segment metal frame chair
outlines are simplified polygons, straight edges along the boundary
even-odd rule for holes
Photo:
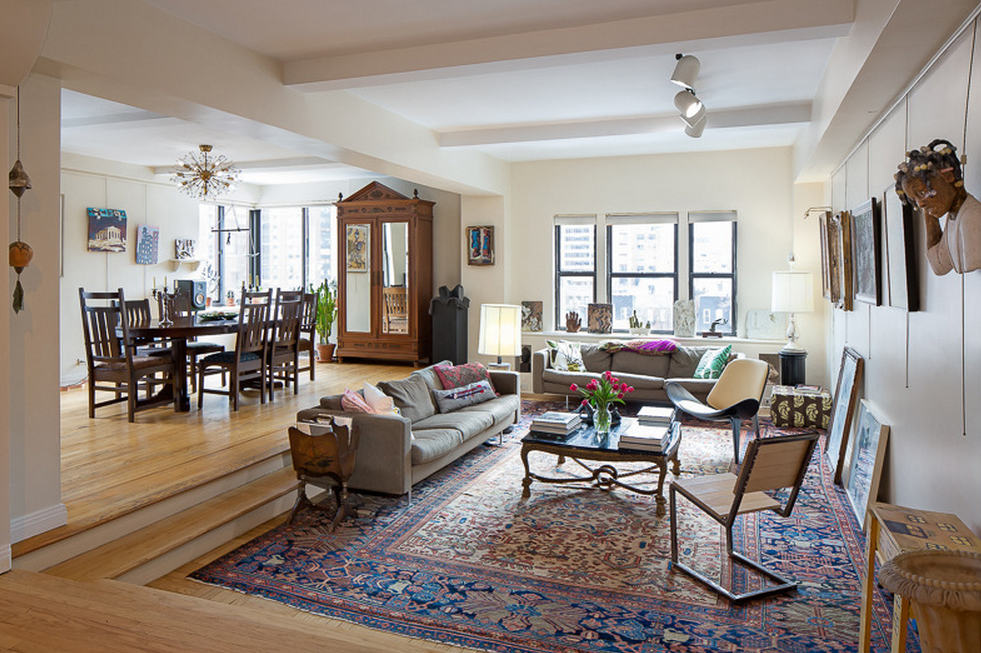
[[[806,434],[770,437],[751,441],[747,447],[746,456],[738,477],[730,473],[676,480],[671,483],[669,491],[671,550],[671,566],[676,567],[730,600],[737,603],[796,589],[797,582],[787,579],[734,551],[732,530],[737,515],[766,510],[771,510],[783,517],[789,517],[792,511],[818,439],[817,431]],[[739,594],[723,587],[719,583],[679,561],[677,530],[678,526],[676,496],[678,492],[724,527],[728,557],[733,561],[754,570],[779,584]],[[792,487],[784,506],[765,492]]]
[[[148,408],[174,402],[176,411],[176,373],[172,359],[162,356],[135,356],[136,344],[128,331],[129,323],[127,305],[122,287],[115,292],[88,292],[79,287],[80,306],[88,373],[89,418],[94,418],[96,408],[127,401],[128,422],[135,422],[135,412]],[[139,399],[138,394],[142,382],[150,393],[155,385],[174,385],[174,399]],[[114,393],[115,398],[97,403],[95,397],[96,390]],[[111,383],[114,386],[98,386],[99,381]],[[164,373],[164,379],[155,379],[157,373]],[[103,302],[105,305],[91,305],[90,302]]]
[[[745,419],[752,419],[757,437],[760,437],[758,414],[770,367],[764,360],[741,358],[728,363],[714,387],[706,398],[706,403],[702,403],[680,384],[676,382],[665,383],[665,390],[668,398],[677,409],[698,419],[706,421],[731,423],[734,452],[734,464],[739,465],[739,444],[741,424]]]

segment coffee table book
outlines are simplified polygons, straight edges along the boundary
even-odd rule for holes
[[[643,425],[654,426],[667,426],[674,420],[675,414],[675,408],[668,406],[643,406],[640,410],[637,415],[638,422]]]
[[[568,413],[555,411],[551,411],[533,419],[530,430],[559,436],[566,435],[577,430],[581,423],[581,418],[578,413]]]
[[[671,424],[664,426],[648,426],[638,422],[630,426],[628,430],[621,435],[619,441],[619,449],[631,449],[658,452],[662,451],[670,441],[674,432]]]

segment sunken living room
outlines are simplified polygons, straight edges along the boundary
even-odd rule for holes
[[[268,651],[572,653],[981,652],[981,332],[981,167],[978,0],[608,0],[357,2],[294,0],[0,0],[0,142],[10,191],[0,213],[10,246],[0,330],[0,593],[0,649],[21,652]]]

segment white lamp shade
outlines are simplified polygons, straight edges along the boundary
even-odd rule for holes
[[[507,357],[519,356],[521,352],[521,307],[516,305],[496,304],[482,304],[480,312],[480,324],[478,348],[478,353],[484,355]]]
[[[772,296],[771,311],[794,313],[809,312],[814,310],[813,301],[813,278],[811,272],[795,271],[774,271],[772,275]]]
[[[684,88],[692,88],[700,68],[700,63],[698,59],[691,55],[686,55],[678,59],[670,81]]]

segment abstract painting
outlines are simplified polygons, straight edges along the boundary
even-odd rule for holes
[[[543,301],[521,301],[521,309],[522,319],[521,317],[522,330],[528,332],[539,332],[543,331]]]
[[[851,235],[852,257],[854,272],[854,299],[874,305],[880,304],[880,286],[879,282],[880,270],[880,213],[878,200],[874,197],[851,212]]]
[[[88,251],[99,252],[124,252],[126,248],[126,238],[127,234],[126,227],[127,219],[125,210],[90,208],[87,209],[88,221]]]
[[[869,402],[863,399],[859,411],[855,436],[850,459],[847,482],[845,489],[859,522],[864,527],[866,512],[870,503],[877,500],[889,429],[874,413]]]
[[[159,239],[159,228],[147,225],[139,225],[137,229],[136,258],[136,263],[146,265],[155,265],[158,261]]]
[[[195,253],[195,239],[175,239],[175,258],[178,260],[193,260]]]
[[[366,224],[349,224],[346,228],[346,246],[345,250],[346,260],[346,270],[349,272],[368,272],[369,243],[370,225]]]
[[[900,200],[892,184],[883,192],[883,225],[886,256],[884,297],[888,305],[910,311],[918,311],[920,307],[914,219],[913,208]]]
[[[466,230],[468,253],[468,265],[493,265],[495,253],[494,250],[494,226],[469,226]]]
[[[830,425],[827,436],[826,453],[828,460],[834,471],[834,483],[841,484],[843,466],[855,404],[862,375],[864,360],[854,349],[844,347],[839,370],[837,386],[835,392]]]
[[[588,320],[588,331],[592,333],[607,334],[612,333],[612,304],[594,303],[590,303],[587,310]]]

